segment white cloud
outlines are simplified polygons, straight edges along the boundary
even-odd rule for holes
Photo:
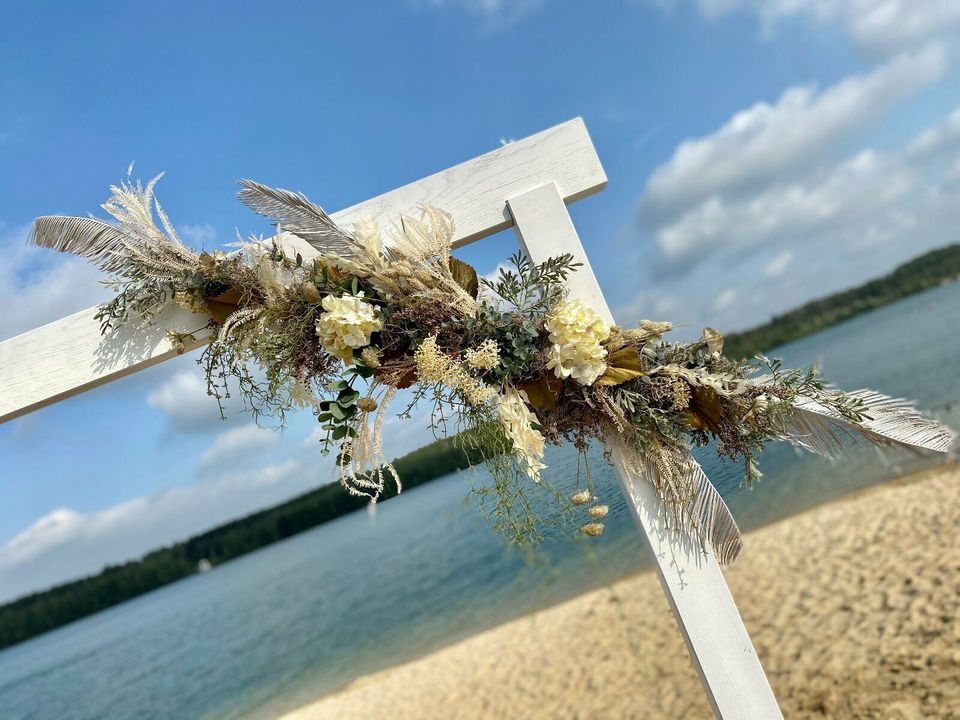
[[[280,442],[280,434],[252,423],[229,429],[219,435],[212,444],[201,456],[199,460],[199,468],[217,468],[225,466],[234,466],[240,462],[247,460],[254,454],[266,448],[274,446]]]
[[[197,248],[208,247],[213,244],[216,238],[216,232],[212,225],[206,223],[193,225],[182,225],[177,228],[178,233],[185,242],[192,247]]]
[[[160,410],[167,415],[173,428],[182,432],[212,432],[223,430],[226,423],[236,423],[242,419],[243,404],[241,399],[235,394],[221,401],[224,407],[225,421],[221,419],[219,407],[215,398],[208,395],[206,382],[197,369],[185,369],[177,372],[147,395],[146,401],[149,406]]]
[[[885,110],[940,79],[946,67],[945,52],[934,44],[918,52],[902,54],[868,74],[851,76],[822,91],[811,85],[788,88],[773,105],[761,102],[736,114],[717,131],[707,136],[682,142],[667,163],[654,171],[647,184],[644,206],[655,217],[662,218],[713,196],[740,192],[774,179],[783,179],[809,167],[835,146],[838,141],[876,119]]]
[[[767,277],[772,278],[779,277],[784,274],[791,264],[795,254],[790,250],[785,250],[780,252],[764,265],[764,273]]]
[[[546,6],[546,0],[422,0],[414,4],[437,9],[459,9],[482,19],[487,27],[491,29],[505,27],[517,23]]]
[[[725,288],[715,299],[713,305],[714,311],[721,312],[731,307],[737,298],[737,291],[732,288]]]
[[[113,294],[99,282],[104,276],[86,260],[27,245],[28,227],[10,228],[0,223],[0,253],[4,257],[0,267],[0,305],[8,310],[0,315],[0,340],[6,339],[105,301]]]
[[[836,224],[858,214],[868,216],[879,208],[906,195],[914,187],[914,174],[899,158],[886,156],[867,150],[826,170],[814,172],[795,182],[778,183],[742,199],[728,201],[718,197],[712,197],[682,216],[679,220],[658,230],[654,237],[667,265],[677,267],[702,262],[711,255],[752,247],[796,241],[832,223]]]
[[[818,296],[846,288],[890,271],[895,265],[935,247],[957,242],[955,229],[960,223],[960,110],[898,148],[862,150],[845,159],[823,163],[795,177],[731,197],[710,197],[654,232],[660,258],[684,273],[657,273],[631,301],[621,304],[616,316],[623,325],[660,314],[655,307],[667,299],[679,298],[664,316],[687,325],[676,332],[693,337],[703,324],[729,331],[749,327]],[[733,287],[745,289],[733,299],[726,291]]]
[[[306,466],[294,458],[280,463],[256,468],[235,469],[226,474],[216,475],[190,486],[173,488],[149,497],[136,498],[98,511],[84,513],[65,508],[55,510],[35,522],[0,548],[1,603],[31,591],[97,572],[105,565],[130,560],[157,548],[287,499],[293,495],[307,491],[319,479],[315,468]]]
[[[944,152],[954,149],[960,144],[960,110],[956,110],[942,123],[921,133],[907,148],[907,153],[912,161],[922,161],[929,160]]]
[[[922,43],[933,38],[940,38],[955,34],[960,22],[960,4],[951,0],[697,0],[697,4],[705,16],[713,18],[739,11],[751,12],[757,15],[765,34],[772,35],[785,20],[797,19],[824,24],[836,24],[843,28],[857,44],[874,50],[889,51]]]

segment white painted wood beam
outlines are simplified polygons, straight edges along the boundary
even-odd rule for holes
[[[782,715],[721,571],[712,553],[703,553],[699,543],[667,528],[662,503],[651,483],[628,472],[614,451],[613,462],[621,487],[634,518],[649,542],[655,558],[658,575],[714,712],[719,718],[753,720],[782,719]],[[509,198],[508,204],[522,249],[532,262],[541,262],[552,256],[568,253],[584,265],[570,277],[568,285],[571,296],[581,298],[611,323],[613,318],[557,187],[551,183]]]
[[[334,214],[335,221],[346,226],[361,215],[376,217],[385,227],[403,213],[416,212],[418,204],[427,203],[451,213],[456,220],[455,248],[509,227],[513,223],[504,198],[547,182],[555,182],[565,202],[571,202],[604,189],[607,179],[582,120],[577,118]],[[208,318],[171,307],[146,331],[124,327],[104,338],[93,318],[97,308],[88,309],[0,343],[0,423],[176,356],[164,336],[167,329],[185,332],[204,327]],[[198,346],[208,340],[205,332],[198,332]]]

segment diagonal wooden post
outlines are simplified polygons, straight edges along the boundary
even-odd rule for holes
[[[613,320],[564,205],[604,189],[607,179],[582,120],[577,118],[332,215],[339,224],[346,225],[360,216],[370,216],[384,224],[424,202],[449,211],[456,221],[455,248],[514,225],[526,254],[534,261],[568,252],[585,265],[571,278],[570,291],[590,303],[609,320]],[[723,719],[763,720],[782,717],[715,559],[663,526],[659,501],[650,484],[625,472],[619,463],[614,463],[629,507],[652,545],[662,583],[715,713]],[[176,356],[164,330],[193,331],[209,319],[170,306],[149,329],[121,328],[101,338],[93,307],[0,343],[0,419],[1,423]],[[296,242],[297,250],[308,260],[316,252],[304,243]],[[209,335],[200,332],[195,347],[209,341]]]
[[[713,553],[703,553],[698,544],[689,542],[665,526],[662,504],[651,483],[628,472],[613,451],[613,462],[623,493],[634,518],[652,546],[659,578],[715,714],[724,719],[765,720],[783,717]],[[568,286],[571,296],[581,298],[612,324],[613,319],[560,193],[554,183],[548,183],[514,196],[507,200],[521,248],[532,262],[541,262],[552,256],[568,253],[584,265],[571,276]]]

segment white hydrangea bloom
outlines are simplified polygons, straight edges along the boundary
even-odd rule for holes
[[[526,463],[528,476],[535,482],[540,482],[540,471],[547,467],[543,462],[545,439],[534,426],[538,419],[527,406],[525,393],[510,387],[500,398],[498,409],[500,421],[513,445],[515,454]]]
[[[377,308],[363,299],[363,292],[355,296],[347,295],[341,296],[327,295],[322,302],[323,311],[316,323],[316,331],[322,347],[333,355],[348,363],[352,358],[354,349],[369,346],[371,334],[380,330],[382,326]]]
[[[356,240],[364,247],[371,258],[377,258],[381,255],[382,245],[381,236],[378,223],[375,218],[363,214],[353,225],[353,234]]]
[[[591,308],[579,300],[565,300],[548,317],[545,324],[551,344],[547,351],[548,367],[560,378],[571,377],[579,383],[588,386],[594,383],[598,377],[604,373],[607,367],[605,361],[607,353],[603,345],[609,339],[611,326]]]

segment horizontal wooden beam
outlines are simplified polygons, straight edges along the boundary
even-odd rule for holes
[[[506,206],[507,197],[553,181],[567,204],[604,189],[607,179],[582,119],[577,118],[332,215],[337,222],[346,226],[363,214],[382,220],[382,226],[402,213],[415,212],[418,204],[426,203],[450,212],[456,221],[455,248],[512,226],[512,218]],[[146,329],[123,328],[103,338],[93,317],[97,309],[88,309],[0,343],[0,366],[4,385],[0,393],[0,423],[171,358],[176,355],[165,338],[166,329],[188,332],[204,327],[208,318],[171,307]],[[198,346],[209,339],[204,332],[198,332]]]

